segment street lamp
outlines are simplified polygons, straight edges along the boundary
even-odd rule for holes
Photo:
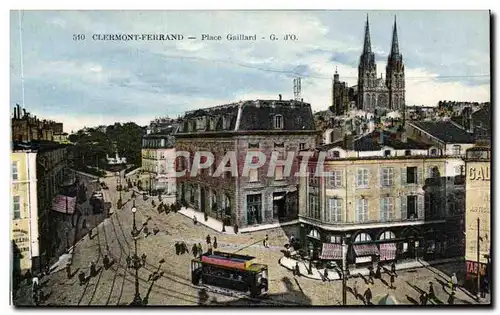
[[[116,172],[117,180],[117,187],[119,191],[119,204],[122,205],[122,197],[121,176],[120,172]]]
[[[347,305],[347,258],[348,246],[346,242],[346,240],[350,237],[349,233],[342,238],[342,293],[343,305]]]
[[[142,230],[147,223],[145,223],[141,229],[137,229],[135,216],[137,209],[134,202],[131,210],[133,215],[133,227],[131,233],[134,240],[134,254],[132,258],[132,266],[135,270],[135,292],[134,299],[131,304],[136,306],[139,305],[143,305],[143,301],[140,296],[139,289],[139,282],[138,271],[142,266],[141,260],[137,254],[137,239]]]

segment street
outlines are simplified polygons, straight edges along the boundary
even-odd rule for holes
[[[138,229],[148,219],[148,228],[151,233],[155,227],[160,230],[155,236],[152,232],[147,238],[142,232],[137,242],[138,255],[147,254],[145,267],[139,269],[139,285],[141,298],[147,298],[147,305],[198,305],[202,304],[223,305],[263,305],[267,306],[290,305],[340,305],[342,301],[342,281],[326,282],[293,276],[292,272],[279,265],[278,261],[283,255],[280,250],[287,241],[285,233],[279,229],[234,235],[223,235],[199,224],[195,225],[190,219],[178,213],[160,214],[151,204],[152,197],[145,202],[141,196],[137,196],[136,201],[137,212],[136,217]],[[87,235],[75,248],[71,270],[73,277],[68,279],[64,270],[51,274],[43,289],[51,294],[43,304],[56,305],[128,305],[134,299],[134,268],[127,269],[126,257],[133,255],[134,243],[130,233],[132,229],[131,192],[122,192],[124,204],[122,210],[116,210],[116,203],[119,195],[116,190],[116,178],[107,176],[104,180],[110,189],[104,191],[107,199],[111,200],[114,213],[94,230],[91,240]],[[206,243],[205,239],[208,234],[217,237],[218,250],[255,256],[257,262],[269,265],[269,296],[265,299],[255,299],[232,297],[219,292],[201,289],[190,282],[190,262],[193,257],[192,253],[176,256],[174,245],[176,241],[185,241],[190,252],[193,244],[201,243],[206,251]],[[395,282],[396,289],[391,289],[377,278],[371,288],[375,302],[381,297],[389,293],[401,304],[418,304],[421,289],[427,291],[429,281],[433,281],[436,295],[442,303],[447,304],[449,288],[442,285],[447,283],[450,278],[434,267],[430,267],[399,272]],[[89,263],[95,261],[97,268],[97,275],[93,277],[84,285],[79,285],[78,274],[82,270],[89,276]],[[475,303],[473,299],[459,289],[456,294],[455,304],[466,304]],[[357,282],[358,290],[362,295],[366,287],[364,279],[348,279],[348,287],[352,289]],[[346,301],[350,305],[363,305],[363,301],[348,292]],[[157,281],[148,281],[149,276],[156,270],[164,273]],[[103,258],[106,254],[114,262],[107,270],[103,268]],[[263,248],[262,241],[267,233],[269,237],[270,248]],[[389,275],[383,274],[384,282],[389,282]],[[158,205],[158,198],[154,196],[155,204]],[[459,268],[450,264],[449,269]],[[166,261],[160,266],[161,258]]]

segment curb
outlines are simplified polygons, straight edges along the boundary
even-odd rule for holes
[[[220,230],[216,230],[216,229],[208,225],[203,224],[202,221],[196,221],[199,223],[196,223],[204,226],[222,235],[237,235],[236,233],[232,233],[222,232]],[[186,217],[187,218],[193,220],[188,215],[181,212],[183,210],[180,210],[176,212]]]

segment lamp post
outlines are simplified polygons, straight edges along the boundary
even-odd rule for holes
[[[477,221],[477,290],[476,297],[477,301],[480,301],[480,281],[481,277],[480,266],[480,243],[481,239],[480,234],[480,219],[478,216]]]
[[[121,176],[120,172],[117,172],[115,173],[117,177],[117,185],[119,189],[118,188],[119,192],[119,204],[122,205],[122,193],[121,180]]]
[[[131,210],[133,215],[133,227],[131,233],[134,240],[134,254],[132,258],[132,265],[135,270],[135,293],[134,298],[131,304],[135,306],[143,305],[143,301],[140,296],[139,287],[139,283],[138,270],[142,267],[141,260],[137,254],[137,238],[142,230],[142,228],[139,230],[137,229],[135,216],[137,209],[135,206],[135,200]]]
[[[347,258],[348,246],[346,240],[350,237],[349,233],[342,238],[342,295],[343,305],[347,305]]]

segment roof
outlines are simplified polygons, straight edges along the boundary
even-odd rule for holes
[[[53,199],[52,204],[52,210],[53,210],[60,213],[73,214],[75,210],[76,200],[76,199],[77,198],[60,195],[58,195]]]
[[[310,104],[299,101],[259,100],[251,100],[214,107],[195,110],[186,113],[183,119],[184,123],[179,130],[179,133],[194,133],[212,131],[224,131],[228,132],[235,131],[262,131],[279,130],[274,129],[274,118],[277,114],[283,116],[283,128],[278,131],[315,131],[314,119]],[[209,130],[209,125],[207,121],[207,128],[194,132],[189,132],[185,131],[188,125],[188,122],[200,117],[214,118],[217,120],[215,130]],[[227,119],[228,128],[223,129],[223,119]]]
[[[22,142],[18,141],[12,142],[12,149],[13,151],[20,150],[24,151],[29,150],[40,152],[48,151],[68,147],[68,144],[65,144],[57,142],[41,140],[34,140],[36,141],[26,142]]]
[[[461,128],[455,123],[451,121],[413,121],[408,123],[413,125],[434,137],[445,143],[475,143],[475,136],[472,134]]]
[[[426,150],[431,147],[431,145],[416,141],[412,139],[408,138],[406,142],[404,142],[397,138],[396,133],[382,132],[383,138],[382,144],[379,143],[380,137],[379,139],[380,134],[378,131],[374,131],[374,132],[354,140],[354,151],[378,151],[387,146],[393,148],[397,150],[416,149]],[[345,150],[349,149],[345,145],[344,140],[340,140],[317,148],[321,151],[326,151],[336,147],[340,147]]]

